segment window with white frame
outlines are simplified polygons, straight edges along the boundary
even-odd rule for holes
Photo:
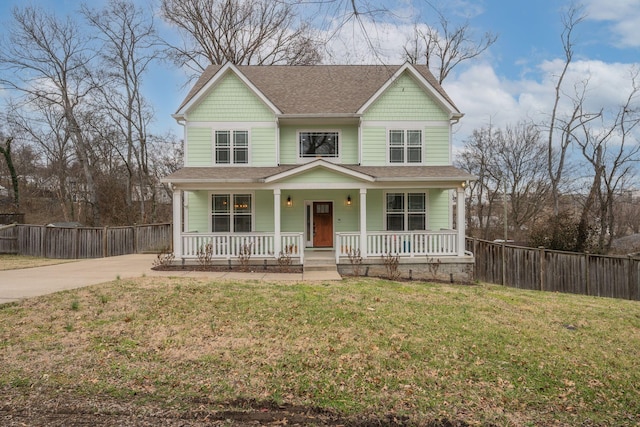
[[[403,231],[426,230],[426,193],[402,192],[386,193],[386,207],[385,211],[386,225],[386,230],[393,231]]]
[[[215,233],[232,232],[240,233],[243,232],[251,232],[253,220],[252,194],[228,193],[226,194],[212,194],[212,220],[211,231]]]
[[[249,135],[247,130],[236,130],[232,131],[228,130],[217,130],[215,133],[215,139],[214,143],[215,147],[215,163],[219,165],[228,164],[247,164],[249,161]]]
[[[339,157],[339,146],[340,140],[339,132],[335,131],[300,131],[298,134],[299,156],[301,158],[313,158],[322,157],[335,158]]]
[[[422,163],[423,145],[421,130],[389,130],[389,163]]]

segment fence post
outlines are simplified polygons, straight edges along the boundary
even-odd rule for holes
[[[40,248],[40,252],[39,256],[43,257],[47,257],[46,250],[47,227],[48,226],[42,226],[37,228],[37,229],[40,234],[40,244],[41,242]]]
[[[473,265],[474,271],[474,275],[473,279],[476,280],[478,279],[478,264],[477,247],[478,241],[477,243],[477,238],[474,237],[472,242],[473,244],[473,251],[474,261]]]
[[[502,264],[501,285],[504,286],[506,285],[506,244],[504,241],[501,246],[502,246]]]
[[[136,254],[138,253],[138,226],[135,222],[133,225],[133,253]]]
[[[590,279],[589,252],[585,251],[584,255],[585,255],[584,259],[585,263],[584,271],[585,277],[586,295],[591,295],[590,283]]]
[[[544,280],[546,275],[545,254],[545,250],[544,246],[540,246],[538,247],[539,251],[539,287],[540,291],[544,291]]]
[[[80,237],[79,229],[80,228],[77,227],[73,228],[74,232],[75,247],[74,252],[74,259],[79,259],[79,255]]]
[[[633,298],[633,294],[632,290],[633,286],[633,273],[632,275],[633,269],[633,260],[631,255],[627,255],[627,273],[628,277],[627,282],[628,283],[627,290],[628,292],[627,299],[632,300]]]
[[[108,255],[108,228],[106,225],[103,229],[103,257],[107,257]]]

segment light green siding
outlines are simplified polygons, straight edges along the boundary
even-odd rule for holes
[[[449,216],[451,216],[449,198],[449,190],[430,189],[428,197],[428,226],[430,230],[448,229],[450,226]]]
[[[298,163],[298,131],[321,131],[326,130],[339,131],[341,136],[340,147],[340,162],[346,164],[354,164],[358,163],[358,126],[336,126],[327,125],[323,126],[282,126],[280,129],[280,164],[294,164]]]
[[[198,232],[205,233],[210,231],[210,203],[208,191],[191,191],[186,193],[187,195],[187,204],[188,232]]]
[[[284,184],[294,184],[311,183],[320,184],[349,183],[355,181],[351,177],[322,168],[317,168],[301,174],[293,176],[287,179],[280,181]]]
[[[384,203],[383,190],[370,190],[367,194],[367,231],[381,231],[385,229],[383,215]]]
[[[371,166],[378,166],[385,165],[386,163],[387,138],[386,133],[387,132],[385,127],[367,127],[363,127],[362,134],[363,145],[362,154],[362,165]]]
[[[273,121],[275,116],[266,104],[234,74],[229,73],[223,77],[210,91],[201,102],[188,111],[187,116],[189,121],[204,122],[216,121],[221,122],[264,121]]]
[[[202,166],[212,166],[212,132],[211,128],[201,128],[187,127],[186,132],[187,132],[186,157],[186,162],[185,166],[195,167]]]
[[[304,190],[293,190],[282,193],[282,203],[281,226],[283,232],[304,232],[305,222],[305,201],[333,201],[334,232],[351,232],[359,230],[359,212],[358,195],[357,190],[352,191],[346,190],[315,190],[311,193]],[[292,200],[292,207],[286,207],[286,199],[290,196]],[[353,203],[347,207],[346,200],[350,194]]]
[[[448,120],[448,113],[429,95],[425,91],[412,77],[405,73],[396,80],[367,110],[364,115],[364,120],[374,120],[378,121],[399,120],[405,121],[418,120]]]
[[[274,210],[273,205],[274,200],[273,191],[268,190],[266,191],[255,191],[254,214],[254,219],[255,231],[260,232],[274,232]]]
[[[439,126],[437,127],[428,127],[424,129],[425,151],[425,165],[447,165],[451,164],[450,159],[449,134],[449,126]]]
[[[297,128],[289,126],[280,126],[280,164],[293,164],[297,163],[297,144],[296,140],[297,136]]]
[[[250,143],[251,145],[251,165],[256,167],[267,166],[276,166],[277,162],[276,155],[276,127],[263,128],[255,127],[251,129]]]

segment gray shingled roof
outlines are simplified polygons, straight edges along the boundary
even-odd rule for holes
[[[238,70],[284,114],[298,115],[323,113],[327,114],[354,114],[379,90],[402,65],[328,65],[306,66],[279,66],[237,66]],[[212,79],[223,66],[211,64],[203,73],[186,97],[178,110],[179,111]],[[414,65],[415,69],[457,110],[454,104],[425,65]]]
[[[303,165],[284,165],[277,167],[185,167],[164,178],[162,182],[187,183],[253,183],[258,183],[269,177],[294,169]],[[475,180],[474,176],[453,166],[382,166],[378,167],[351,165],[340,165],[341,167],[370,176],[376,181],[381,182],[406,181],[458,181]]]

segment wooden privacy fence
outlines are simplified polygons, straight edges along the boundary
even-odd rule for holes
[[[477,239],[467,239],[467,250],[472,251],[475,257],[475,279],[482,281],[523,289],[540,290],[636,300],[640,300],[640,258],[629,256],[608,256],[547,250],[543,248],[529,248]]]
[[[25,219],[25,214],[23,213],[0,213],[0,224],[5,224],[24,223]]]
[[[159,252],[171,247],[172,235],[172,227],[170,223],[160,224],[138,225],[133,226],[92,228],[86,227],[69,228],[19,224],[0,228],[0,253],[9,253],[50,258],[78,259],[83,258],[96,258],[147,252]]]

